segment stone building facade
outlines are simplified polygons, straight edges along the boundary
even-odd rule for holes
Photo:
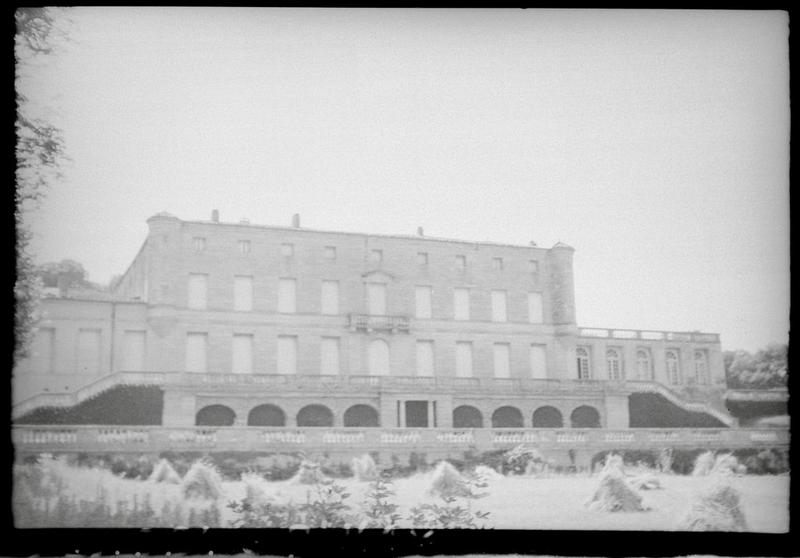
[[[722,404],[725,381],[718,334],[581,328],[577,325],[573,281],[573,247],[559,243],[551,248],[441,239],[424,236],[395,236],[320,231],[301,228],[297,216],[290,228],[219,222],[216,213],[210,221],[185,221],[164,212],[148,219],[149,235],[109,300],[87,300],[64,295],[43,300],[44,316],[30,358],[16,364],[14,387],[15,418],[38,409],[76,405],[118,385],[159,385],[163,391],[162,426],[216,425],[288,427],[323,426],[403,428],[537,428],[729,426],[735,423]]]

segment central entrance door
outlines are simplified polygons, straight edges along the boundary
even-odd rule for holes
[[[406,427],[412,427],[427,428],[429,425],[428,409],[429,405],[428,401],[405,401],[405,407]]]

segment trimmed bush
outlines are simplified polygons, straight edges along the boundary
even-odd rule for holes
[[[725,479],[720,477],[706,490],[701,492],[679,524],[679,529],[687,531],[735,531],[739,532],[747,530],[746,520],[740,506],[740,497],[738,491]]]
[[[154,468],[153,471],[148,479],[150,482],[174,484],[181,484],[181,478],[169,462],[167,459],[161,459]]]
[[[498,473],[495,469],[482,465],[478,465],[474,471],[476,476],[485,480],[494,480],[504,478],[502,474]]]
[[[241,479],[245,488],[245,496],[244,501],[255,507],[264,505],[269,503],[273,500],[269,493],[268,484],[265,479],[256,473],[249,472],[242,474]]]
[[[203,460],[199,460],[191,466],[182,481],[181,486],[181,492],[185,498],[199,498],[203,499],[216,500],[223,497],[222,483],[222,479],[218,471],[214,465],[207,461]]]
[[[721,454],[716,457],[711,473],[711,474],[732,475],[738,474],[741,469],[741,467],[736,457],[731,454]]]
[[[465,478],[457,471],[453,465],[448,462],[443,460],[435,467],[431,479],[431,483],[427,491],[427,495],[440,496],[444,498],[457,497],[469,497],[472,493]]]
[[[630,479],[630,483],[635,489],[640,490],[648,490],[661,489],[662,487],[660,482],[656,476],[644,474]]]
[[[624,474],[624,462],[622,456],[614,453],[611,453],[606,455],[603,466],[602,473],[606,473],[611,471],[615,471],[621,473],[619,474]]]
[[[303,460],[295,476],[288,481],[295,484],[314,484],[321,483],[327,480],[325,476],[321,471],[318,463],[307,460]]]
[[[716,460],[713,452],[707,451],[696,457],[692,471],[692,476],[708,476],[714,468]]]
[[[615,468],[610,468],[601,474],[600,481],[591,499],[587,502],[587,506],[597,511],[618,512],[626,512],[645,511],[642,501],[642,497],[628,484],[620,470]]]
[[[354,457],[352,461],[352,470],[356,479],[361,482],[371,482],[378,478],[378,470],[375,462],[369,454],[358,457]]]

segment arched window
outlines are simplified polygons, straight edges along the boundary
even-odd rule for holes
[[[680,377],[679,362],[677,352],[672,350],[666,351],[666,362],[667,374],[669,382],[676,385],[680,383]]]
[[[374,376],[389,376],[390,370],[389,345],[384,339],[375,339],[370,343],[368,359],[369,363],[369,375]]]
[[[587,350],[583,348],[577,348],[576,352],[577,364],[577,369],[578,379],[590,379],[590,367],[589,354]]]
[[[574,428],[600,428],[600,416],[598,411],[594,407],[588,406],[579,406],[570,414],[571,426]]]
[[[227,406],[221,405],[211,405],[202,408],[196,415],[195,425],[200,426],[233,426],[235,419],[235,412]]]
[[[256,426],[279,427],[285,426],[285,414],[279,407],[269,404],[255,406],[249,413],[247,423],[250,426]]]
[[[329,427],[333,426],[333,412],[325,406],[316,404],[303,407],[297,414],[297,427]]]
[[[497,409],[492,416],[492,428],[523,428],[524,424],[523,416],[520,410],[515,407],[509,406],[505,406]]]
[[[705,351],[699,350],[694,352],[694,357],[695,379],[697,384],[708,384],[707,363],[707,359]]]
[[[638,379],[643,380],[652,380],[652,364],[649,351],[645,349],[641,349],[637,351],[637,365]]]
[[[467,405],[463,405],[453,409],[453,428],[483,428],[483,418],[481,413],[477,408]]]
[[[532,417],[532,423],[534,428],[563,428],[563,418],[561,412],[557,409],[551,406],[544,406],[535,410]]]
[[[344,416],[344,427],[379,427],[379,416],[377,410],[368,405],[362,404],[358,404],[352,406],[345,411]]]
[[[624,379],[622,366],[622,362],[619,351],[615,349],[608,349],[606,353],[606,361],[608,376],[609,380],[620,380]]]

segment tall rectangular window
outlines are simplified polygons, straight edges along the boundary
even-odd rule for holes
[[[492,322],[503,322],[507,321],[507,314],[506,291],[491,291],[492,317]]]
[[[368,309],[370,315],[386,315],[387,313],[386,291],[387,291],[386,284],[380,283],[367,283],[368,299]]]
[[[237,374],[253,374],[253,335],[249,334],[233,334],[232,359],[232,373]]]
[[[469,289],[463,288],[454,288],[454,316],[455,320],[470,320],[470,302]]]
[[[537,324],[543,323],[542,293],[538,292],[528,293],[528,314],[529,322]]]
[[[278,307],[278,312],[283,313],[296,313],[296,279],[283,278],[279,280]]]
[[[340,372],[340,340],[336,337],[323,337],[321,341],[320,375],[338,375]]]
[[[465,270],[466,266],[466,256],[462,255],[456,255],[455,258],[455,262],[457,270],[461,270],[461,271]]]
[[[538,261],[534,260],[529,260],[528,265],[529,272],[533,274],[538,274],[539,272],[539,265]]]
[[[492,269],[495,270],[503,270],[503,259],[499,257],[496,257],[492,259]]]
[[[337,281],[323,280],[321,288],[321,313],[325,315],[339,315],[339,282]]]
[[[509,344],[503,343],[495,343],[493,347],[494,349],[493,355],[494,365],[494,376],[497,378],[510,378],[510,348]]]
[[[432,287],[428,286],[416,286],[415,289],[416,318],[421,319],[430,319],[432,316]]]
[[[253,278],[250,276],[234,276],[234,310],[239,311],[252,311],[253,307]]]
[[[294,245],[290,243],[284,243],[282,244],[281,245],[281,252],[282,256],[287,257],[292,257],[294,254]]]
[[[326,246],[324,250],[325,255],[326,259],[333,261],[337,259],[337,251],[335,246]]]
[[[34,339],[31,353],[36,363],[36,370],[43,374],[52,374],[55,369],[54,365],[55,359],[55,328],[40,328],[37,333]]]
[[[531,377],[537,379],[547,379],[546,349],[546,345],[532,344],[530,347],[530,355]]]
[[[207,372],[207,351],[208,337],[207,333],[188,333],[187,335],[185,364],[187,372]]]
[[[277,374],[293,375],[297,373],[297,336],[278,336],[277,364]]]
[[[123,338],[122,370],[127,371],[145,371],[146,342],[146,331],[125,330]]]
[[[417,264],[423,266],[429,265],[428,264],[428,253],[426,252],[418,252],[417,255]]]
[[[416,348],[416,354],[417,376],[423,376],[428,377],[434,375],[434,348],[433,341],[429,341],[417,341]]]
[[[195,252],[200,252],[206,250],[206,239],[203,237],[193,237],[193,248]]]
[[[370,261],[373,263],[381,263],[383,260],[383,250],[379,249],[374,249],[370,251]]]
[[[239,252],[242,254],[247,254],[251,252],[251,242],[248,240],[239,240],[238,242]]]
[[[98,329],[80,329],[78,338],[77,357],[79,373],[87,375],[99,375],[102,368],[101,357],[101,331]]]
[[[456,375],[459,377],[473,377],[473,348],[471,342],[456,342]]]
[[[191,309],[203,310],[207,308],[207,299],[208,275],[204,274],[189,274],[188,295],[188,307]]]

